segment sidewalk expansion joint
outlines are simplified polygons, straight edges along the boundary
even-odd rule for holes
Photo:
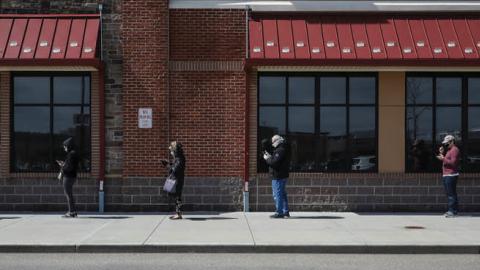
[[[142,242],[142,246],[146,246],[145,245],[152,236],[156,231],[158,228],[163,222],[166,218],[168,216],[163,216],[163,217],[153,229],[151,233],[146,237],[145,241]]]

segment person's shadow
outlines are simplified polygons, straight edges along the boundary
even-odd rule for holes
[[[344,219],[344,217],[340,216],[292,216],[288,219]]]
[[[183,219],[194,221],[199,221],[216,220],[234,220],[238,218],[226,217],[188,217]]]

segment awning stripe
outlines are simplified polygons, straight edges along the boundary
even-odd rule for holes
[[[249,22],[249,29],[250,59],[316,59],[337,60],[344,59],[379,60],[390,59],[394,60],[413,59],[431,60],[436,59],[478,59],[480,55],[480,18],[476,18],[469,15],[453,15],[449,17],[444,15],[438,17],[417,15],[413,16],[393,16],[389,17],[353,16],[342,17],[329,15],[316,16],[308,15],[293,15],[289,17],[283,14],[276,16],[271,14],[265,15],[260,14],[251,18]]]
[[[69,40],[68,39],[67,47],[66,58],[72,59],[73,58],[80,58],[82,50],[81,49],[83,45],[83,36],[85,32],[86,23],[86,19],[76,19],[72,21],[72,23]]]
[[[14,20],[10,35],[10,39],[8,40],[7,47],[4,57],[6,59],[11,59],[18,58],[22,42],[27,24],[28,20],[26,19],[17,19],[19,20]]]
[[[28,23],[27,29],[23,43],[23,47],[24,49],[20,51],[20,58],[23,59],[32,59],[34,55],[37,41],[40,33],[41,25],[41,19],[30,19]]]
[[[88,15],[27,15],[23,14],[19,15],[0,16],[0,60],[31,59],[94,59],[96,55],[98,34],[100,23],[98,15],[86,14]]]

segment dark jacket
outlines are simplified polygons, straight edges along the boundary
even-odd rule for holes
[[[174,154],[174,159],[172,163],[170,163],[169,170],[169,177],[170,177],[177,180],[176,191],[175,193],[171,194],[173,196],[180,197],[182,193],[184,182],[184,175],[186,163],[186,160],[182,150],[180,149],[181,150],[176,150]]]
[[[266,162],[269,166],[269,170],[272,175],[273,179],[280,179],[289,178],[290,153],[289,146],[285,143],[283,143],[274,148],[272,155]]]
[[[78,156],[75,150],[71,150],[67,153],[62,170],[64,176],[73,178],[77,177],[78,163]]]

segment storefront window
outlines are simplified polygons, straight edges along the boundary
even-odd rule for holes
[[[438,172],[441,168],[441,163],[435,157],[441,142],[448,133],[455,136],[457,145],[460,149],[462,154],[461,161],[461,170],[467,172],[480,172],[480,163],[476,160],[480,158],[479,139],[475,131],[480,129],[480,123],[477,123],[475,115],[479,115],[477,110],[480,106],[479,94],[480,86],[480,79],[469,75],[442,75],[408,74],[406,82],[407,100],[406,116],[407,126],[407,134],[406,138],[407,156],[406,168],[408,172]]]
[[[69,137],[73,137],[80,157],[79,171],[86,172],[90,171],[91,144],[90,137],[90,77],[86,74],[57,74],[50,75],[40,74],[29,75],[20,73],[14,74],[12,87],[13,97],[12,162],[12,172],[54,172],[59,170],[55,160],[64,158],[65,154],[62,148],[62,142]]]
[[[376,97],[377,89],[376,76],[371,74],[357,74],[353,75],[339,74],[266,74],[259,75],[258,155],[259,153],[258,172],[264,172],[268,169],[262,158],[260,141],[265,138],[270,138],[275,134],[286,136],[291,152],[291,159],[290,170],[294,172],[337,172],[360,171],[375,171],[377,167],[376,155],[377,151],[376,120]],[[269,95],[278,95],[270,98]]]

